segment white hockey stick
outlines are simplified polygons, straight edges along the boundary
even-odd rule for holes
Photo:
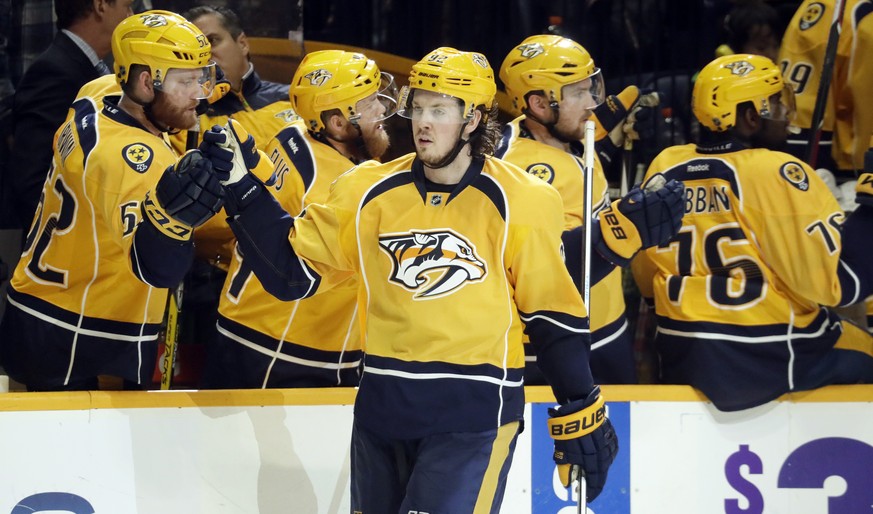
[[[582,294],[588,317],[589,331],[591,318],[590,311],[590,260],[592,241],[591,233],[592,221],[594,158],[595,152],[594,148],[595,122],[589,119],[585,122],[584,155],[584,188],[583,211],[584,237],[582,248],[582,260],[583,264],[582,277]],[[571,484],[573,473],[578,487],[577,513],[587,512],[587,501],[586,496],[587,486],[584,472],[580,466],[574,465],[571,470]]]

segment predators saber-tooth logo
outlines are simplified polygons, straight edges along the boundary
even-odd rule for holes
[[[324,85],[327,81],[331,79],[333,75],[325,69],[319,69],[309,73],[304,76],[304,78],[309,80],[311,85],[316,87],[320,87]]]
[[[530,59],[539,55],[545,51],[541,43],[529,43],[518,46],[517,49],[523,58]]]
[[[415,292],[413,299],[431,299],[454,293],[468,283],[481,281],[487,273],[486,264],[476,253],[474,245],[458,234],[448,229],[421,231],[413,230],[407,233],[384,235],[379,237],[379,244],[392,260],[392,269],[389,280],[408,290]]]

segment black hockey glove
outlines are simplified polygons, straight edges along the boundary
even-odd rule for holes
[[[599,215],[602,238],[595,243],[598,253],[620,267],[626,265],[637,251],[667,242],[676,234],[681,226],[685,204],[683,183],[675,180],[666,181],[662,174],[656,174],[650,178],[642,189],[638,186],[633,188],[622,198],[616,201]]]
[[[873,149],[866,150],[864,162],[864,172],[859,177],[855,187],[856,191],[856,202],[859,204],[873,207]]]
[[[592,117],[596,124],[595,139],[595,147],[601,160],[605,163],[610,163],[621,148],[630,149],[634,141],[651,138],[654,134],[653,113],[655,108],[660,102],[660,97],[658,92],[650,90],[641,90],[632,85],[627,87],[617,95],[611,95],[607,97],[606,101],[596,108]]]
[[[186,241],[191,237],[193,228],[201,225],[222,208],[224,192],[209,160],[198,150],[192,150],[183,155],[175,166],[168,167],[159,180],[154,190],[154,194],[150,191],[146,196],[143,206],[144,218],[149,220],[160,232],[174,239]]]
[[[201,100],[196,107],[196,111],[197,115],[202,115],[207,113],[211,105],[217,102],[225,96],[231,91],[231,84],[226,78],[222,69],[216,63],[216,82],[209,97]]]
[[[565,487],[570,487],[575,479],[574,473],[583,473],[586,479],[586,497],[589,502],[594,500],[601,492],[606,482],[608,470],[618,452],[618,440],[610,420],[606,417],[604,400],[600,394],[600,387],[596,385],[585,399],[574,401],[549,410],[550,419],[548,420],[549,432],[555,443],[554,459],[557,465],[560,480]]]
[[[220,181],[227,193],[227,213],[232,216],[242,210],[260,194],[266,185],[272,185],[275,181],[273,166],[270,160],[257,147],[254,139],[237,121],[230,119],[225,127],[214,127],[204,135],[204,141],[200,148],[219,170],[227,170],[228,175]],[[228,159],[231,163],[228,169]],[[206,134],[210,134],[208,140]]]

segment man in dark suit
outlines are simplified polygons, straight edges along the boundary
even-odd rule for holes
[[[48,49],[26,70],[16,90],[13,109],[14,125],[13,151],[6,170],[16,205],[15,209],[20,227],[27,229],[37,208],[44,180],[51,162],[53,135],[64,120],[68,109],[83,84],[111,71],[101,60],[110,53],[112,32],[121,21],[133,14],[131,6],[134,0],[66,0],[54,2],[58,32]]]

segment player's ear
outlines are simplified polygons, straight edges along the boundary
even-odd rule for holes
[[[478,126],[482,119],[483,113],[478,109],[473,110],[473,117],[467,121],[464,130],[464,135],[470,135]]]
[[[250,51],[250,47],[245,32],[241,32],[237,38],[237,42],[246,58],[249,58]]]

